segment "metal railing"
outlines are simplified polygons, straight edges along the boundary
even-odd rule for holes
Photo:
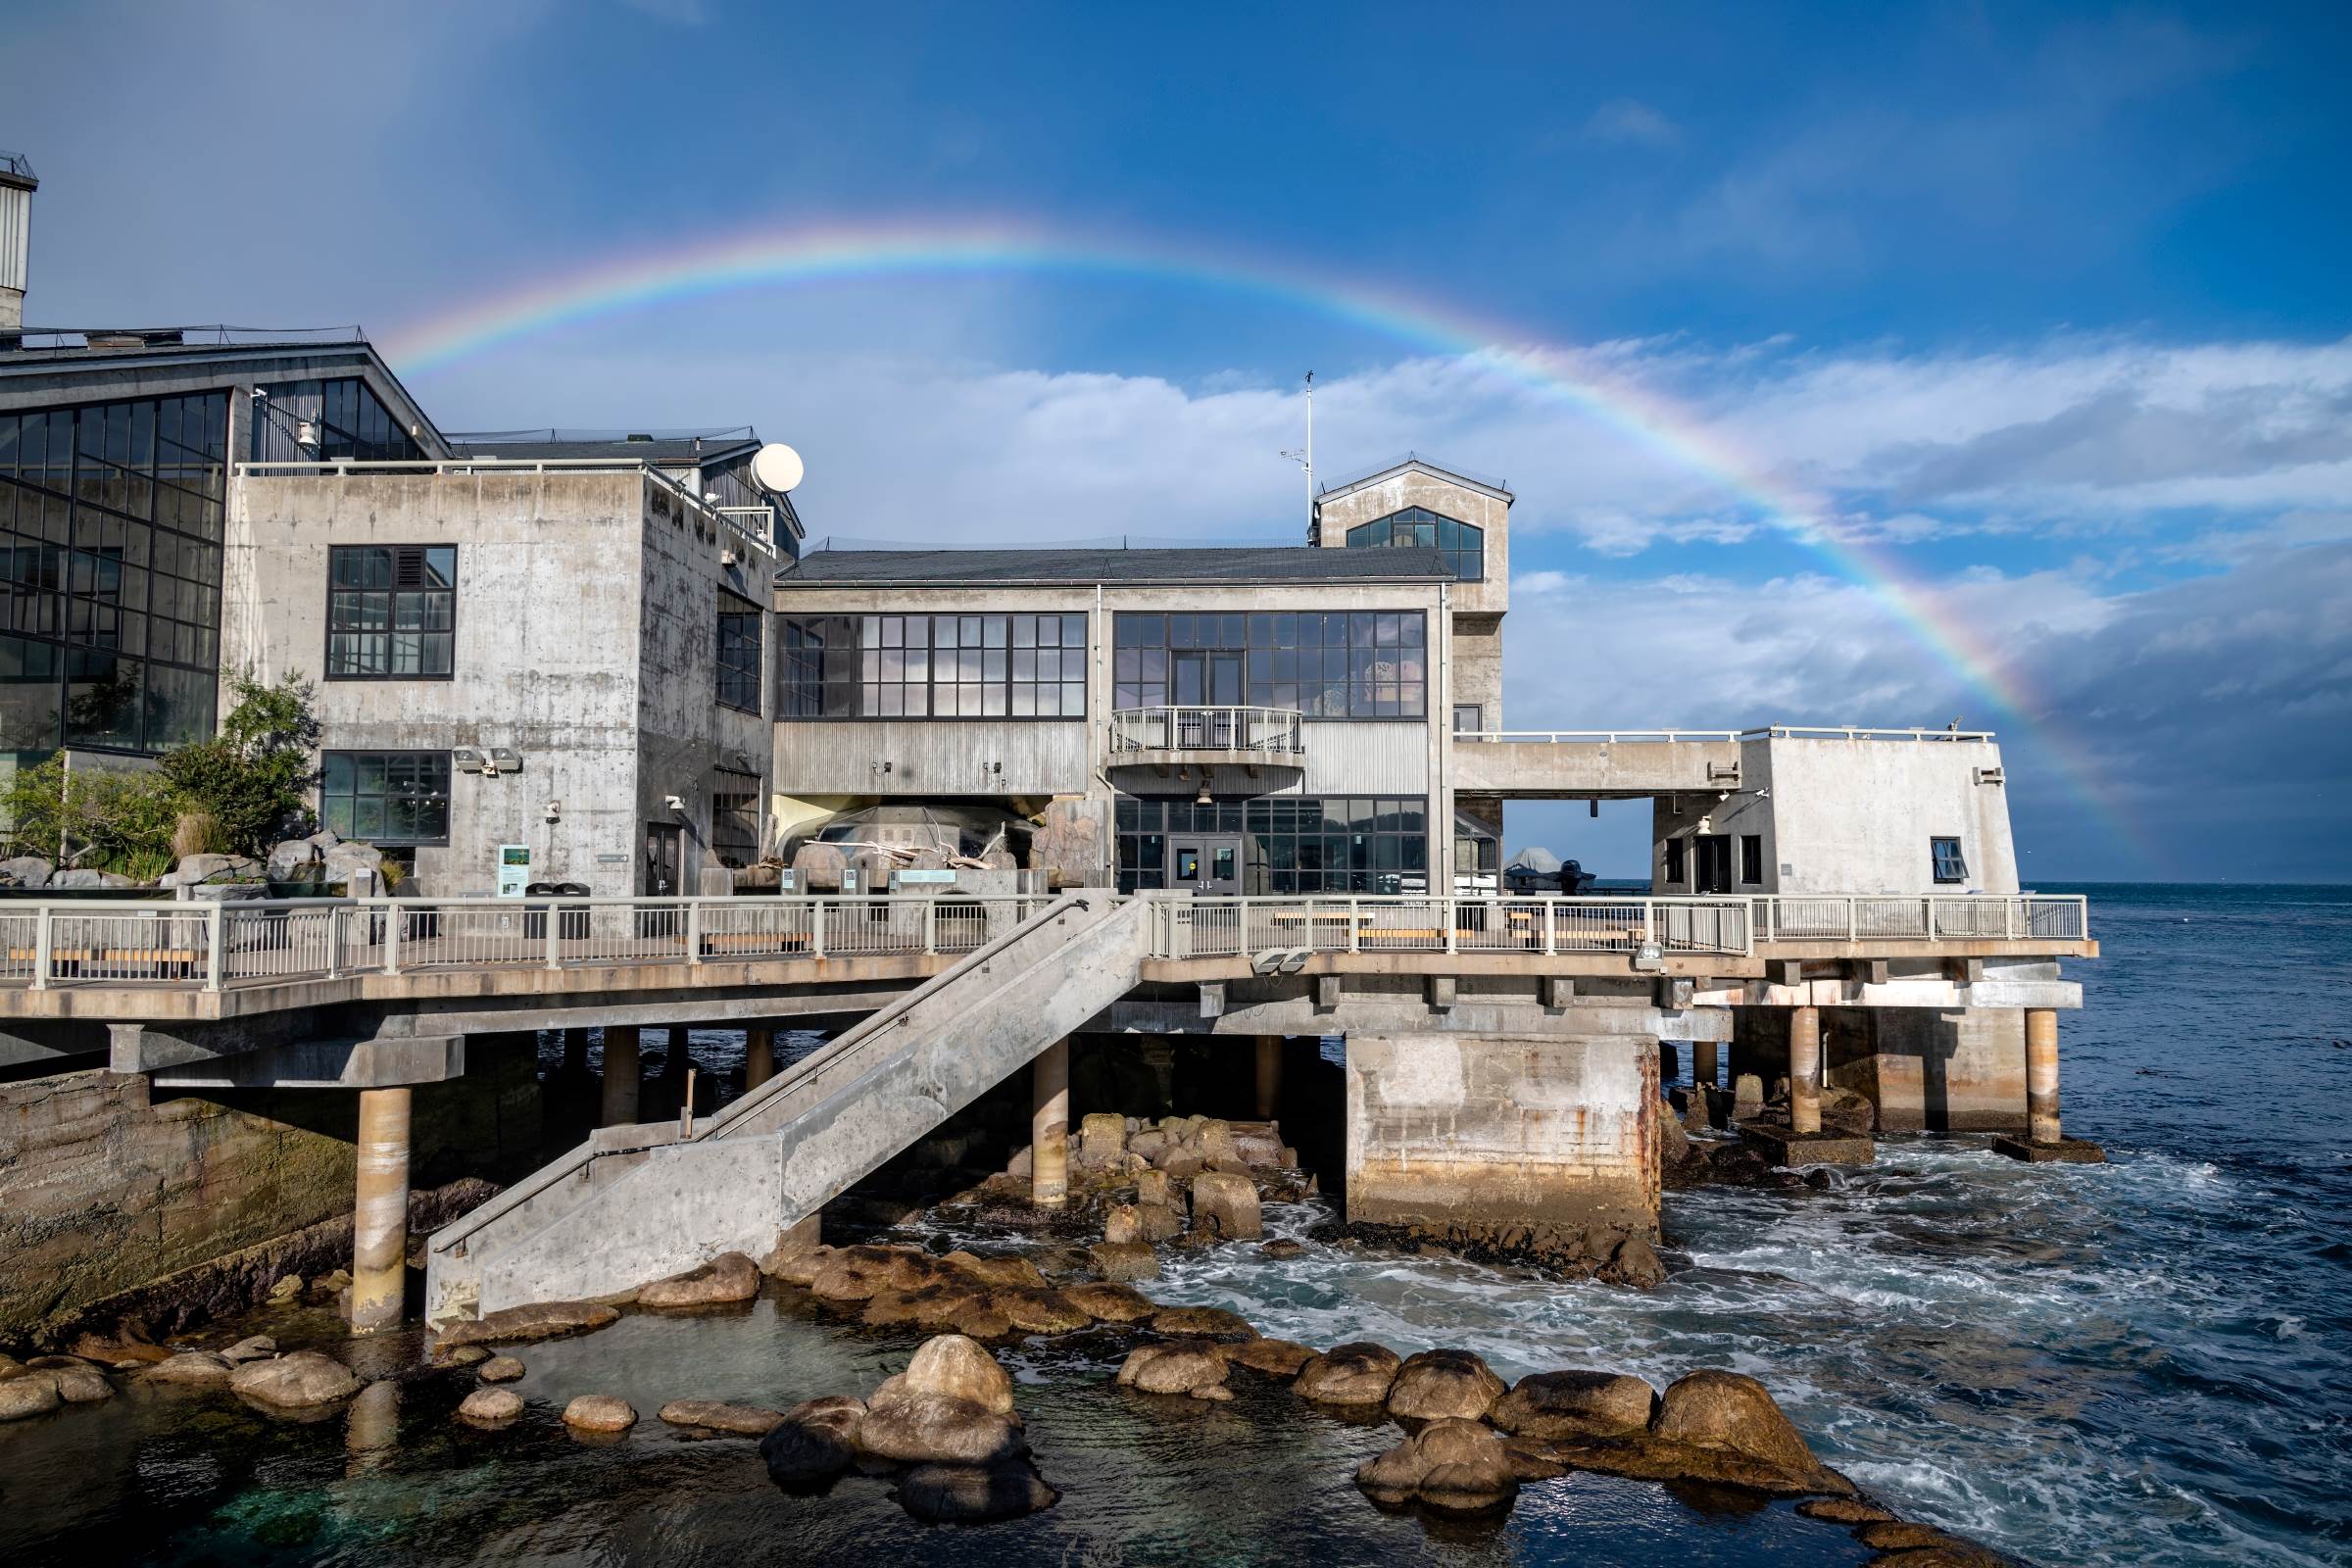
[[[1729,742],[1740,740],[1741,732],[1729,730],[1649,729],[1645,730],[1608,730],[1503,731],[1499,730],[1454,731],[1452,738],[1457,741],[1493,743],[1585,744]]]
[[[1142,752],[1250,752],[1273,756],[1303,756],[1302,714],[1297,710],[1244,706],[1161,706],[1114,710],[1110,719],[1110,750],[1114,756]]]
[[[573,473],[638,471],[695,509],[728,524],[735,533],[773,553],[773,543],[750,532],[681,479],[648,459],[615,456],[572,459],[465,457],[449,459],[367,460],[337,458],[303,460],[252,460],[233,463],[233,471],[241,476],[354,474],[422,475],[547,472]]]
[[[2087,901],[2082,896],[1970,894],[1936,896],[1858,896],[1777,895],[1754,897],[1756,937],[1759,942],[1812,942],[2018,940],[2087,941]]]
[[[88,985],[218,989],[352,975],[513,968],[568,970],[641,963],[966,954],[1017,924],[1044,898],[748,897],[742,898],[289,900],[140,905],[92,901],[45,902],[0,908],[0,980],[38,989]]]
[[[1042,897],[938,899],[902,896],[864,897],[284,900],[206,905],[66,901],[0,906],[0,984],[217,990],[349,976],[499,969],[577,970],[638,964],[968,954],[1003,936],[1049,901]],[[1356,953],[1674,954],[1749,956],[1774,943],[2086,942],[2088,906],[2081,895],[1645,897],[1524,897],[1485,894],[1452,898],[1382,895],[1215,898],[1151,895],[1154,958],[1254,957],[1267,952]]]
[[[1539,898],[1428,898],[1361,896],[1305,898],[1159,898],[1153,928],[1152,956],[1170,959],[1250,956],[1267,953],[1517,953],[1521,954],[1634,953],[1654,945],[1661,953],[1746,955],[1752,951],[1748,899]]]

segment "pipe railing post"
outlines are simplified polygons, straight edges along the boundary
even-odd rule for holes
[[[551,900],[545,921],[544,933],[545,943],[545,965],[550,971],[562,968],[561,930],[563,911],[561,906]]]
[[[927,955],[934,955],[938,952],[937,939],[937,899],[926,899],[922,912],[922,952]],[[1016,905],[1015,913],[1016,923],[1022,914]]]
[[[810,906],[811,917],[811,956],[821,958],[825,956],[824,911],[825,904],[821,898],[812,898]]]
[[[221,990],[226,929],[226,903],[215,902],[208,922],[208,949],[204,989],[211,992]]]
[[[402,906],[395,901],[385,900],[382,906],[384,921],[384,946],[383,972],[388,975],[400,974],[400,944],[403,916]]]
[[[1849,896],[1845,901],[1847,918],[1846,925],[1846,941],[1849,946],[1858,943],[1858,900]]]
[[[1559,910],[1559,900],[1548,899],[1544,902],[1543,953],[1547,956],[1556,956],[1558,951],[1557,917]]]
[[[702,901],[698,899],[688,899],[686,906],[686,931],[687,960],[690,965],[699,965],[703,963],[702,941]]]
[[[49,986],[53,964],[54,943],[54,911],[50,906],[44,904],[36,906],[35,921],[34,965],[30,983],[31,989],[44,990]]]
[[[325,977],[331,979],[340,977],[344,938],[345,908],[339,905],[325,910],[326,950],[324,969]]]

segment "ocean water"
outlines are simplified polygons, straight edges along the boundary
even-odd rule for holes
[[[1301,1259],[1273,1264],[1247,1249],[1170,1254],[1155,1298],[1235,1307],[1266,1333],[1320,1344],[1369,1336],[1405,1351],[1444,1344],[1477,1349],[1507,1377],[1562,1365],[1629,1370],[1661,1384],[1698,1365],[1730,1366],[1765,1380],[1818,1450],[1903,1511],[2047,1564],[2352,1563],[2352,888],[2085,887],[2105,957],[2076,965],[2086,1006],[2061,1018],[2067,1128],[2108,1146],[2107,1166],[2020,1166],[1970,1139],[1898,1139],[1827,1191],[1669,1194],[1669,1284],[1647,1295],[1434,1258],[1404,1258],[1310,1241]],[[742,1441],[692,1442],[648,1421],[618,1446],[569,1441],[551,1417],[575,1393],[619,1392],[650,1413],[663,1398],[713,1395],[772,1403],[873,1387],[914,1341],[847,1332],[766,1299],[739,1315],[637,1318],[586,1339],[525,1348],[525,1427],[490,1437],[453,1426],[450,1380],[409,1385],[388,1440],[343,1423],[284,1427],[219,1398],[133,1389],[112,1404],[0,1429],[0,1562],[634,1562],[874,1560],[1013,1562],[1854,1563],[1868,1553],[1793,1512],[1586,1475],[1527,1488],[1507,1521],[1464,1527],[1371,1510],[1348,1479],[1395,1431],[1303,1416],[1284,1396],[1251,1393],[1231,1406],[1170,1405],[1103,1389],[1119,1347],[1085,1337],[1011,1352],[1042,1468],[1066,1499],[1032,1519],[971,1531],[916,1526],[868,1479],[813,1500],[776,1493]],[[1331,1215],[1314,1202],[1269,1208],[1271,1229],[1304,1238]],[[267,1320],[287,1344],[335,1325],[299,1312]],[[414,1338],[368,1345],[388,1367],[415,1353]],[[710,1063],[732,1044],[712,1036],[695,1054]]]

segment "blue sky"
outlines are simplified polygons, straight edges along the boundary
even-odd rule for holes
[[[992,221],[1370,287],[1636,388],[1811,509],[1805,529],[1449,344],[1203,279],[1067,271],[903,275],[737,291],[580,321],[411,376],[445,428],[755,423],[807,454],[811,532],[876,538],[1291,537],[1298,527],[1297,375],[1318,371],[1318,457],[1331,472],[1411,446],[1509,479],[1518,496],[1507,720],[1515,726],[1971,721],[2003,730],[2028,877],[2352,878],[2352,834],[2324,829],[2352,775],[2352,224],[2346,12],[2340,7],[1302,8],[899,7],[888,14],[664,1],[381,8],[19,6],[1,132],[39,172],[32,321],[362,322],[383,339],[454,308],[600,264],[754,230]],[[2025,711],[2002,713],[1818,548],[1821,531],[1888,554],[1997,660]],[[1639,818],[1520,808],[1508,833],[1616,872],[1639,862]]]

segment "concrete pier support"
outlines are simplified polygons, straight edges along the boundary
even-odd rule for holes
[[[2029,1132],[2033,1144],[2051,1147],[2062,1142],[2059,1084],[2057,1013],[2050,1009],[2027,1009],[2025,1019]]]
[[[766,1082],[774,1073],[773,1029],[753,1025],[746,1030],[745,1086],[747,1092]]]
[[[1821,1132],[1820,1102],[1822,1084],[1821,1019],[1818,1007],[1801,1006],[1791,1009],[1789,1020],[1788,1075],[1789,1081],[1789,1121],[1791,1133],[1800,1137]]]
[[[1694,1084],[1710,1089],[1719,1088],[1720,1072],[1719,1044],[1715,1040],[1693,1042]]]
[[[1260,1121],[1274,1118],[1281,1088],[1283,1038],[1278,1036],[1259,1036],[1255,1041],[1255,1115]]]
[[[641,1080],[640,1030],[635,1026],[607,1026],[604,1031],[602,1101],[601,1124],[607,1126],[634,1124],[638,1119]]]
[[[1680,1046],[1675,1042],[1662,1040],[1658,1042],[1659,1063],[1659,1074],[1661,1085],[1670,1085],[1681,1076]]]
[[[366,1334],[395,1327],[403,1320],[405,1295],[412,1092],[407,1086],[362,1090],[359,1107],[351,1325],[353,1334]]]
[[[1038,1055],[1033,1063],[1032,1201],[1036,1207],[1058,1208],[1066,1203],[1069,1110],[1070,1049],[1068,1039],[1062,1039]]]

